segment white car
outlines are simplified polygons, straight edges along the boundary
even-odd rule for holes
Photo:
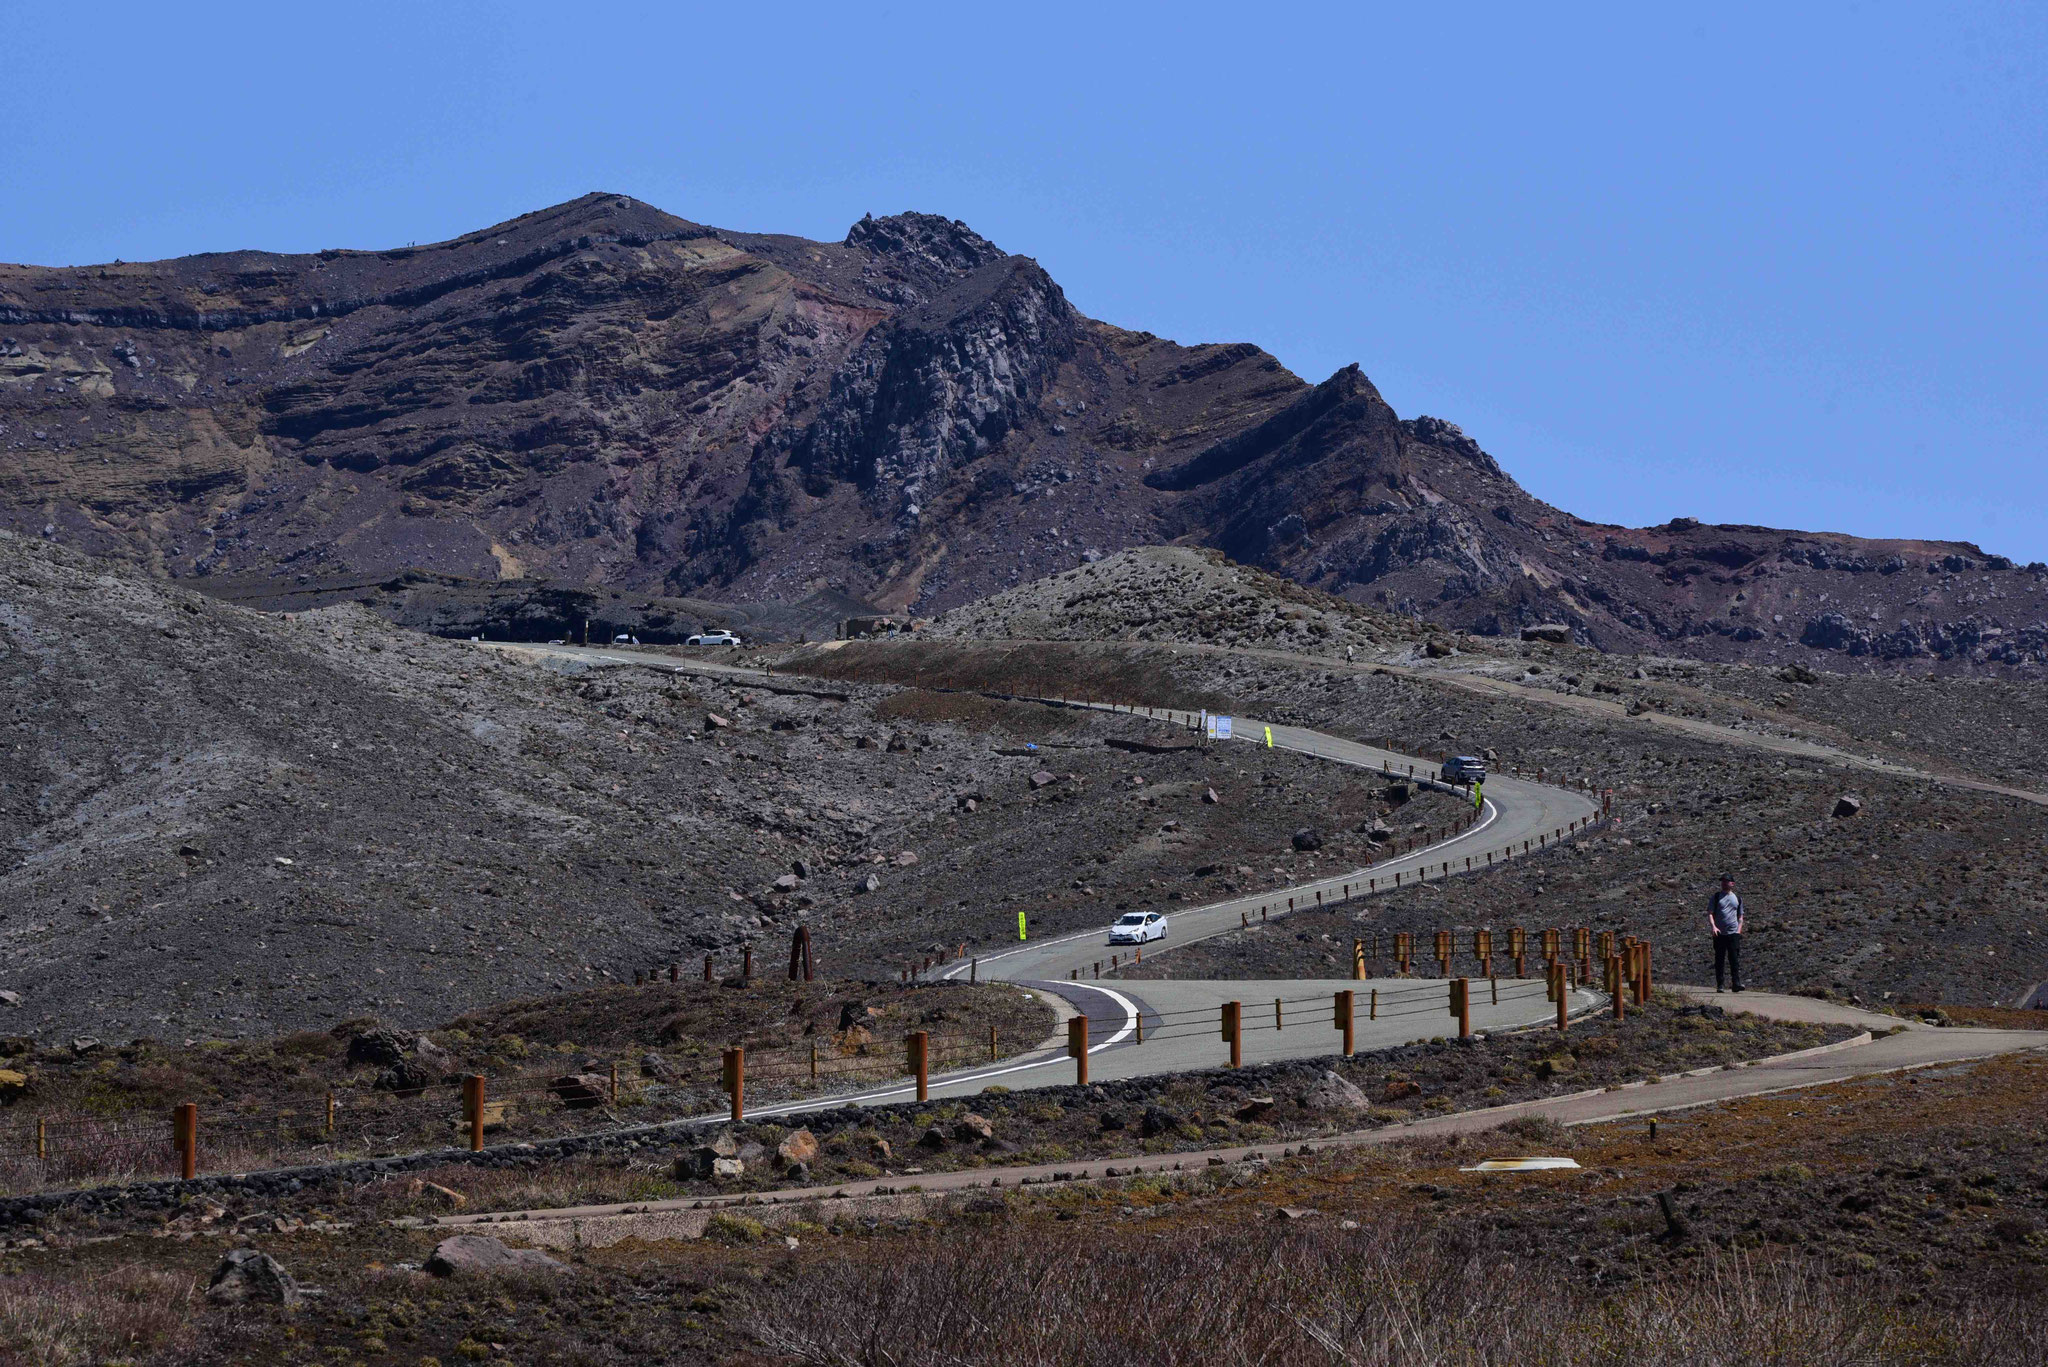
[[[1160,912],[1131,912],[1124,915],[1109,928],[1108,944],[1139,944],[1166,938],[1168,924],[1167,917]]]
[[[741,643],[740,638],[728,631],[721,630],[690,635],[686,641],[686,645],[725,646],[738,647]]]

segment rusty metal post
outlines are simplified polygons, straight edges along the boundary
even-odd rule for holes
[[[471,1152],[480,1152],[483,1147],[485,1092],[485,1077],[479,1074],[469,1074],[462,1079],[462,1091],[465,1116],[469,1130],[469,1144]]]
[[[328,1090],[325,1095],[325,1116],[324,1133],[331,1135],[335,1129],[336,1100],[332,1090]]]
[[[1640,947],[1641,969],[1639,978],[1638,1005],[1646,1005],[1651,994],[1653,984],[1652,979],[1652,947],[1649,941],[1644,941]]]
[[[1497,1006],[1499,1002],[1498,985],[1498,979],[1489,974],[1488,979],[1490,987],[1491,997],[1491,1004]]]
[[[731,1098],[730,1118],[733,1123],[740,1123],[744,1116],[744,1049],[741,1045],[726,1048],[723,1055],[724,1073],[724,1085]]]
[[[1556,1028],[1561,1032],[1568,1029],[1569,1003],[1569,995],[1565,980],[1565,971],[1561,961],[1550,969],[1557,1006]]]
[[[1089,1021],[1087,1015],[1077,1015],[1068,1021],[1068,1053],[1076,1062],[1076,1085],[1088,1085]]]
[[[990,1061],[997,1061],[1000,1057],[999,1052],[998,1031],[996,1026],[992,1025],[989,1028],[989,1053]]]
[[[928,1101],[928,1077],[929,1037],[927,1031],[917,1031],[908,1036],[908,1069],[914,1074],[916,1085],[916,1101],[923,1102]]]
[[[185,1180],[192,1180],[197,1174],[198,1110],[196,1103],[186,1102],[175,1107],[173,1122],[173,1140],[180,1164],[180,1175]]]
[[[1230,1066],[1235,1069],[1242,1066],[1242,1007],[1240,1001],[1230,1001],[1222,1005],[1222,1032],[1230,1047]]]
[[[1378,988],[1370,989],[1369,1008],[1369,1020],[1377,1020],[1377,1010]]]
[[[1355,1035],[1354,1030],[1354,1013],[1355,999],[1354,990],[1338,990],[1334,995],[1334,1014],[1336,1027],[1342,1032],[1342,1055],[1349,1058],[1354,1052]]]
[[[1274,1002],[1275,1024],[1276,1033],[1284,1029],[1282,1010],[1282,999],[1275,997]]]
[[[743,982],[750,982],[753,975],[753,959],[752,948],[749,944],[743,950],[742,976]]]
[[[809,1078],[815,1082],[818,1077],[818,1044],[814,1038],[809,1044]]]
[[[713,981],[714,974],[713,965],[713,958],[712,954],[705,954],[703,968],[703,981],[708,982]]]
[[[38,1117],[36,1124],[36,1156],[39,1161],[47,1161],[48,1151],[46,1127],[46,1118]]]
[[[618,1066],[615,1060],[609,1067],[609,1091],[610,1103],[615,1109],[618,1103]]]
[[[978,981],[978,957],[970,961],[970,985],[975,985]]]
[[[1453,984],[1454,1009],[1458,1019],[1460,1038],[1467,1038],[1471,1037],[1469,978],[1457,978]]]
[[[1352,971],[1350,976],[1354,980],[1363,980],[1365,976],[1365,954],[1363,941],[1355,938],[1352,943]]]

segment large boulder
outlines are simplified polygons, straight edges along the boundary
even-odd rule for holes
[[[1832,810],[1832,815],[1837,818],[1844,818],[1857,815],[1862,809],[1862,801],[1858,798],[1847,795],[1842,795],[1837,797]]]
[[[404,1058],[408,1041],[398,1031],[380,1026],[374,1026],[354,1032],[347,1044],[346,1057],[349,1064],[389,1067],[397,1064]]]
[[[505,1274],[562,1273],[569,1269],[540,1250],[511,1248],[495,1238],[478,1235],[456,1235],[438,1244],[426,1260],[425,1268],[430,1274],[441,1277],[486,1277]]]
[[[1520,638],[1524,641],[1536,641],[1559,644],[1568,644],[1572,637],[1572,630],[1570,626],[1560,623],[1544,623],[1522,627],[1520,631]]]
[[[208,1301],[218,1305],[270,1304],[294,1308],[300,1303],[301,1294],[295,1280],[274,1258],[253,1248],[230,1249],[216,1266],[205,1294]]]
[[[391,1066],[383,1069],[372,1082],[373,1088],[407,1098],[416,1097],[438,1078],[435,1074],[416,1060],[401,1058]]]
[[[1291,837],[1292,848],[1299,852],[1309,852],[1320,850],[1324,843],[1322,835],[1312,827],[1303,827],[1294,831]]]
[[[1325,1071],[1320,1079],[1301,1096],[1301,1104],[1312,1109],[1358,1112],[1369,1108],[1371,1102],[1363,1091],[1333,1071]]]
[[[445,1078],[457,1072],[459,1066],[454,1054],[422,1034],[413,1042],[411,1059],[436,1079]]]

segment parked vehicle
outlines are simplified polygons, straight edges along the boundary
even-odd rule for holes
[[[1441,780],[1447,783],[1483,783],[1486,777],[1486,766],[1482,759],[1471,756],[1453,756],[1444,763],[1441,772]]]
[[[742,644],[740,638],[729,631],[720,630],[690,635],[686,640],[686,645],[727,646],[737,647]]]
[[[1109,929],[1108,944],[1139,944],[1156,940],[1162,940],[1166,937],[1168,922],[1164,914],[1156,912],[1130,912],[1121,917]]]

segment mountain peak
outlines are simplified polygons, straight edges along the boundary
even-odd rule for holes
[[[960,221],[913,211],[877,218],[869,213],[851,227],[843,244],[885,256],[911,256],[953,271],[971,271],[1008,255]]]

